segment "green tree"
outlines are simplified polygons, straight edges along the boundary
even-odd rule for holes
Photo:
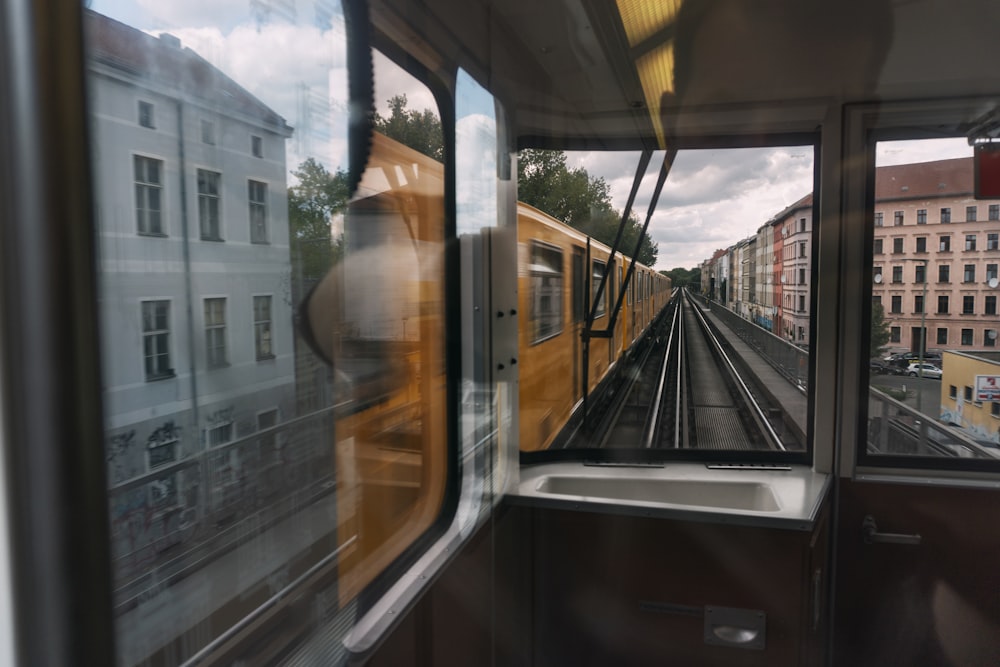
[[[518,169],[518,199],[539,209],[611,247],[617,233],[622,214],[611,205],[610,188],[603,178],[590,176],[584,168],[571,169],[567,166],[565,152],[527,149],[519,152]],[[632,256],[642,228],[637,216],[631,212],[619,246],[624,254]],[[643,237],[636,260],[651,267],[656,261],[658,249],[647,232]]]
[[[394,96],[387,101],[389,106],[389,117],[384,117],[376,111],[374,115],[374,124],[375,130],[419,152],[440,162],[444,160],[443,132],[441,122],[437,115],[429,109],[419,111],[407,109],[407,98],[405,94]]]
[[[349,195],[347,173],[342,171],[332,173],[311,156],[292,172],[298,183],[288,188],[289,230],[292,244],[293,260],[296,264],[296,277],[307,283],[320,279],[335,262],[340,260],[343,250],[343,232],[333,239],[331,223],[332,217],[345,211]]]
[[[686,269],[680,267],[672,269],[660,271],[661,274],[670,278],[672,282],[672,287],[698,287],[700,284],[700,270],[696,268],[690,269]]]
[[[883,356],[886,350],[891,337],[889,323],[885,318],[885,314],[883,306],[879,303],[873,302],[872,306],[871,321],[870,346],[870,354],[873,358]]]

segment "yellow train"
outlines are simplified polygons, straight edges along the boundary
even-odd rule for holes
[[[584,369],[583,332],[588,311],[593,308],[592,330],[606,331],[631,261],[619,252],[612,258],[610,248],[527,204],[519,202],[517,207],[518,269],[518,300],[522,319],[518,334],[520,365],[520,451],[534,451],[548,448],[582,400],[585,392],[593,392],[616,362],[645,331],[670,298],[671,282],[669,278],[637,262],[610,337],[591,337],[586,373]],[[606,271],[609,275],[595,309],[594,298]]]
[[[331,362],[337,374],[346,371],[334,423],[338,542],[344,549],[340,559],[339,592],[344,601],[356,594],[428,528],[446,500],[442,480],[447,473],[446,386],[446,262],[442,164],[380,134],[375,134],[366,172],[345,220],[345,256],[311,294],[303,314],[318,353]],[[517,203],[518,388],[520,451],[536,451],[548,448],[587,392],[593,392],[632,344],[642,335],[670,298],[670,279],[637,263],[610,336],[591,338],[588,354],[584,354],[583,329],[604,272],[609,274],[590,329],[606,331],[628,269],[629,259],[527,204]]]

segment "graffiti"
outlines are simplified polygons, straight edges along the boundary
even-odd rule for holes
[[[182,429],[175,424],[173,420],[169,420],[151,433],[147,439],[147,447],[151,449],[157,446],[173,441],[180,440]]]
[[[228,407],[220,409],[210,414],[206,418],[207,425],[216,425],[216,424],[232,422],[235,410],[235,406],[228,406]]]
[[[109,445],[106,450],[106,460],[112,467],[112,478],[115,483],[127,477],[127,472],[125,468],[126,459],[134,444],[135,433],[134,429],[126,432],[115,435],[111,437]]]

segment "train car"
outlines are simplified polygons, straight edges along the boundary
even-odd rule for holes
[[[1000,665],[1000,458],[996,308],[1000,221],[996,160],[1000,128],[1000,71],[989,57],[1000,15],[991,0],[677,0],[503,0],[345,0],[176,3],[0,0],[0,457],[0,663],[32,665],[588,665]],[[550,195],[573,194],[582,174],[559,166],[583,164],[617,209],[634,208],[660,246],[659,264],[628,271],[627,258],[519,203],[518,162],[528,149],[546,152]],[[869,360],[892,348],[925,354],[929,337],[944,359],[941,379],[871,376]],[[610,449],[556,434],[586,408],[628,425]],[[699,271],[672,282],[658,272],[663,264]],[[673,438],[650,439],[668,408]]]
[[[524,316],[518,337],[520,352],[520,448],[524,451],[535,451],[548,447],[587,393],[593,392],[613,369],[617,361],[642,336],[664,305],[661,295],[669,286],[669,278],[655,274],[647,267],[636,263],[620,311],[615,316],[613,335],[605,338],[592,338],[585,356],[583,332],[598,290],[603,291],[593,310],[592,329],[608,330],[631,260],[618,251],[611,260],[611,249],[528,205],[518,203],[518,292],[520,311]],[[548,380],[554,376],[570,378],[569,383],[555,384]],[[601,285],[607,271],[609,278]]]

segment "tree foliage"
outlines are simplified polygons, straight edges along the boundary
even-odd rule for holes
[[[617,234],[622,214],[611,205],[610,188],[603,178],[590,176],[584,168],[571,169],[567,166],[565,152],[527,149],[520,152],[518,166],[518,199],[537,208],[611,247]],[[636,215],[631,212],[619,247],[625,255],[632,256],[640,237],[641,225]],[[638,262],[651,266],[656,262],[658,249],[647,232],[643,237],[637,257]]]
[[[885,318],[885,312],[883,306],[879,303],[873,302],[872,306],[871,321],[870,348],[870,355],[873,357],[880,357],[885,353],[891,337],[889,323]]]
[[[349,195],[347,174],[341,170],[333,174],[311,156],[299,165],[298,169],[292,172],[298,183],[290,187],[288,193],[289,228],[291,238],[293,257],[298,264],[297,269],[298,276],[304,280],[317,280],[323,276],[332,264],[339,260],[343,249],[343,232],[333,239],[331,223],[333,217],[345,211]]]
[[[681,287],[689,287],[698,288],[700,285],[700,269],[696,268],[686,269],[680,267],[672,269],[660,271],[661,274],[670,278],[672,282],[672,286],[676,288]]]
[[[419,152],[440,162],[444,160],[443,132],[441,122],[437,115],[429,109],[419,111],[407,109],[407,98],[405,94],[394,96],[387,101],[389,106],[389,117],[384,117],[376,111],[374,115],[374,126],[377,131]]]

